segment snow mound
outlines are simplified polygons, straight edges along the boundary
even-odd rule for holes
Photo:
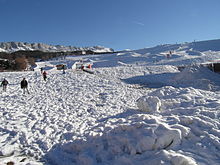
[[[159,115],[163,116],[167,124],[181,131],[182,137],[188,137],[181,141],[181,151],[186,154],[192,151],[192,149],[196,151],[200,151],[200,155],[197,155],[197,160],[201,160],[207,163],[204,164],[216,164],[214,160],[218,160],[219,163],[219,153],[215,154],[207,154],[210,153],[216,153],[220,148],[219,138],[220,136],[219,127],[220,107],[219,96],[219,92],[214,92],[195,88],[191,87],[185,88],[177,88],[170,86],[166,86],[150,92],[142,98],[154,97],[158,97],[161,103],[160,111]],[[188,158],[176,155],[177,157],[172,154],[172,158],[170,160],[174,164],[183,161],[183,165]],[[195,70],[191,70],[192,72],[200,70],[200,71],[204,68],[200,69],[199,68]],[[186,156],[195,157],[193,154],[190,154]],[[189,162],[185,164],[190,164]]]
[[[162,155],[164,155],[164,157],[168,157],[168,158],[171,162],[172,165],[197,165],[197,164],[192,158],[176,153],[177,152],[163,150],[163,151],[159,153]]]
[[[159,98],[161,104],[160,109],[161,107],[161,113],[165,113],[168,111],[173,111],[173,113],[175,112],[179,114],[181,113],[184,114],[189,115],[193,113],[192,109],[195,109],[195,111],[198,111],[196,107],[193,106],[197,106],[206,105],[210,104],[214,106],[214,105],[218,107],[220,105],[217,100],[213,100],[212,101],[211,96],[207,102],[206,99],[207,98],[203,98],[206,92],[204,91],[206,90],[196,89],[192,87],[186,88],[177,88],[170,86],[165,86],[165,87],[155,90],[149,93],[145,96],[142,97],[158,97],[158,100]]]
[[[139,109],[140,110],[146,112],[158,112],[160,109],[161,103],[159,98],[155,96],[144,96],[140,98],[137,101],[137,105]]]
[[[157,70],[152,67],[147,67],[146,71],[144,71],[144,75],[140,75],[123,79],[122,79],[125,83],[132,84],[137,84],[151,88],[158,88],[166,86],[172,86],[177,88],[181,87],[182,88],[187,88],[191,87],[204,90],[213,91],[220,90],[220,77],[218,73],[213,72],[209,69],[207,67],[201,66],[191,66],[187,67],[180,72],[178,71],[173,67],[174,68],[168,66],[164,67],[157,67]],[[165,72],[165,71],[170,69],[171,71],[169,72]]]
[[[149,157],[149,153],[153,157],[158,153],[154,151],[161,151],[169,149],[168,153],[174,148],[180,144],[183,138],[187,136],[190,130],[186,128],[187,132],[182,132],[183,129],[178,129],[177,125],[170,126],[163,122],[161,118],[150,115],[142,114],[140,115],[134,115],[127,118],[111,119],[102,124],[98,125],[91,130],[88,130],[87,134],[86,139],[82,140],[83,139],[76,140],[70,143],[55,146],[46,156],[46,158],[51,164],[56,165],[60,164],[65,165],[72,162],[83,165],[89,164],[93,165],[98,163],[103,164],[113,164],[117,165],[122,164],[134,164],[138,162],[142,164],[154,164],[155,160],[146,159],[146,157]],[[171,154],[163,155],[165,154],[161,154],[159,158],[163,159],[171,164],[180,165],[184,162],[185,164],[189,164],[193,160],[181,154],[172,156]]]
[[[197,88],[199,88],[205,90],[215,90],[219,85],[215,83],[220,81],[219,75],[213,72],[209,69],[205,67],[201,66],[190,66],[188,67],[187,67],[181,72],[175,75],[171,81],[171,84],[174,86],[179,87],[177,86],[184,87],[191,86]]]

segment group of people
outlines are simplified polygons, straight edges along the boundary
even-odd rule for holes
[[[28,83],[26,79],[24,77],[20,83],[21,89],[23,89],[23,90],[24,95],[26,91],[29,95],[28,87]],[[5,78],[4,78],[1,84],[1,85],[3,88],[3,92],[6,92],[7,87],[9,83]],[[43,76],[44,81],[46,81],[47,77],[47,75],[46,71],[43,71],[42,67],[41,69],[41,73]]]
[[[28,83],[26,79],[24,77],[20,83],[21,87],[22,90],[23,88],[23,90],[24,95],[26,91],[29,95],[28,87]],[[2,88],[3,86],[3,91],[6,92],[7,86],[9,83],[5,78],[4,78],[1,84]]]
[[[28,84],[28,83],[26,79],[24,77],[20,83],[21,89],[23,89],[23,90],[24,95],[26,91],[29,95]],[[4,78],[1,84],[2,88],[3,86],[3,91],[6,92],[7,87],[9,83],[5,78]],[[43,78],[46,82],[47,76],[47,74],[45,70],[44,72],[41,68],[41,72],[43,76]]]

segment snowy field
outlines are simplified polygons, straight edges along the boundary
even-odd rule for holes
[[[6,92],[1,91],[0,104],[0,165],[5,165],[11,161],[16,165],[138,165],[220,165],[220,75],[198,65],[220,60],[220,51],[215,49],[211,50],[196,49],[186,44],[173,46],[160,46],[153,49],[145,49],[123,53],[85,56],[81,57],[69,57],[65,59],[37,63],[36,71],[24,72],[8,72],[0,73],[1,79],[5,78],[10,82]],[[90,74],[82,71],[74,71],[70,68],[74,62],[82,59],[86,62],[92,62],[94,74]],[[30,94],[23,94],[20,88],[20,82],[24,77],[28,80]],[[68,66],[65,75],[53,67],[62,62]],[[44,82],[39,67],[44,67],[48,74],[48,80]],[[167,59],[166,54],[172,49],[172,56]],[[181,66],[189,66],[181,71],[177,69]]]

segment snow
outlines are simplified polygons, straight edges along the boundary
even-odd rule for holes
[[[143,112],[150,112],[159,111],[161,104],[160,99],[158,97],[152,96],[143,96],[137,100],[137,108],[138,106],[139,110],[145,111]]]
[[[115,54],[111,54],[69,57],[64,59],[42,62],[38,62],[35,71],[25,72],[1,72],[0,77],[8,79],[9,85],[6,92],[1,91],[0,104],[0,164],[6,165],[10,161],[20,165],[65,165],[76,164],[85,165],[108,164],[119,165],[148,164],[157,165],[161,164],[172,165],[193,165],[220,164],[220,120],[220,79],[219,74],[213,72],[200,64],[218,60],[220,53],[217,48],[210,46],[213,50],[205,50],[201,48],[193,49],[193,45],[162,45],[157,47]],[[73,64],[82,59],[93,63],[92,70],[94,74],[81,71],[73,71],[71,68]],[[22,94],[20,83],[24,76],[28,80],[30,94]],[[56,70],[56,65],[61,63],[67,65],[66,73]],[[48,74],[48,80],[44,82],[40,70],[43,66]],[[170,58],[166,58],[166,54],[171,47],[174,52]],[[186,68],[181,71],[177,68],[182,67]]]
[[[0,52],[6,52],[4,49],[0,48]]]

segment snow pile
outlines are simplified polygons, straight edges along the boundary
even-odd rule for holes
[[[76,140],[73,142],[56,146],[46,155],[47,160],[54,165],[66,164],[73,162],[76,164],[86,165],[101,164],[113,164],[117,165],[124,164],[158,164],[159,159],[170,164],[182,165],[182,163],[196,165],[195,161],[191,158],[179,153],[174,154],[171,150],[180,144],[183,138],[187,137],[190,130],[187,128],[178,129],[176,125],[167,125],[161,118],[150,115],[139,115],[134,115],[127,118],[110,119],[104,123],[97,125],[91,130],[87,130],[88,134],[86,140]],[[155,156],[157,156],[157,160],[151,159]],[[160,155],[157,155],[159,151]]]
[[[220,78],[219,74],[213,72],[209,69],[205,67],[196,65],[195,66],[191,66],[187,67],[180,72],[171,67],[165,66],[167,67],[156,66],[158,67],[147,67],[145,73],[144,71],[144,75],[140,75],[123,79],[124,82],[130,84],[139,84],[139,85],[151,88],[160,88],[166,86],[180,87],[184,88],[191,87],[199,89],[207,90],[212,91],[220,90],[219,86],[220,82]],[[169,67],[170,68],[170,72],[168,72]]]
[[[186,67],[183,71],[178,74],[175,75],[171,81],[171,85],[176,86],[186,87],[190,86],[196,88],[198,88],[206,90],[216,90],[217,87],[218,89],[218,84],[215,84],[220,82],[220,79],[219,74],[217,74],[213,72],[207,68],[202,66],[188,66],[190,67]]]
[[[191,156],[195,158],[192,154],[196,151],[200,151],[200,155],[197,155],[197,160],[199,160],[205,164],[209,163],[212,164],[216,164],[215,159],[218,163],[220,155],[218,151],[220,150],[220,134],[219,130],[220,126],[219,122],[220,112],[220,99],[219,92],[215,92],[192,88],[176,88],[169,86],[167,86],[148,93],[145,97],[158,97],[161,102],[161,109],[160,113],[169,125],[175,124],[174,128],[175,127],[182,130],[190,129],[190,132],[185,140],[181,144],[180,148],[182,152],[187,153],[191,152]],[[216,153],[214,154],[208,154],[210,153]]]
[[[142,111],[149,112],[158,112],[160,109],[161,103],[158,97],[152,96],[144,96],[142,97],[137,100],[137,104],[138,108]]]
[[[192,158],[185,156],[181,154],[175,153],[177,152],[172,151],[168,152],[170,151],[162,150],[164,151],[160,152],[160,156],[161,155],[165,157],[168,157],[168,159],[171,163],[173,165],[197,165],[197,164]],[[166,164],[168,163],[163,163]]]
[[[172,111],[172,113],[175,113],[178,109],[180,113],[184,113],[188,115],[191,115],[196,112],[200,112],[199,109],[204,110],[204,108],[208,108],[210,112],[211,111],[215,111],[215,115],[217,115],[216,117],[217,117],[219,112],[215,110],[220,107],[220,101],[218,101],[219,95],[214,92],[197,89],[191,87],[189,88],[177,88],[169,86],[168,86],[161,88],[147,94],[145,97],[156,97],[154,96],[158,97],[161,103],[161,113],[167,113],[167,111]],[[186,110],[189,109],[189,111]]]

